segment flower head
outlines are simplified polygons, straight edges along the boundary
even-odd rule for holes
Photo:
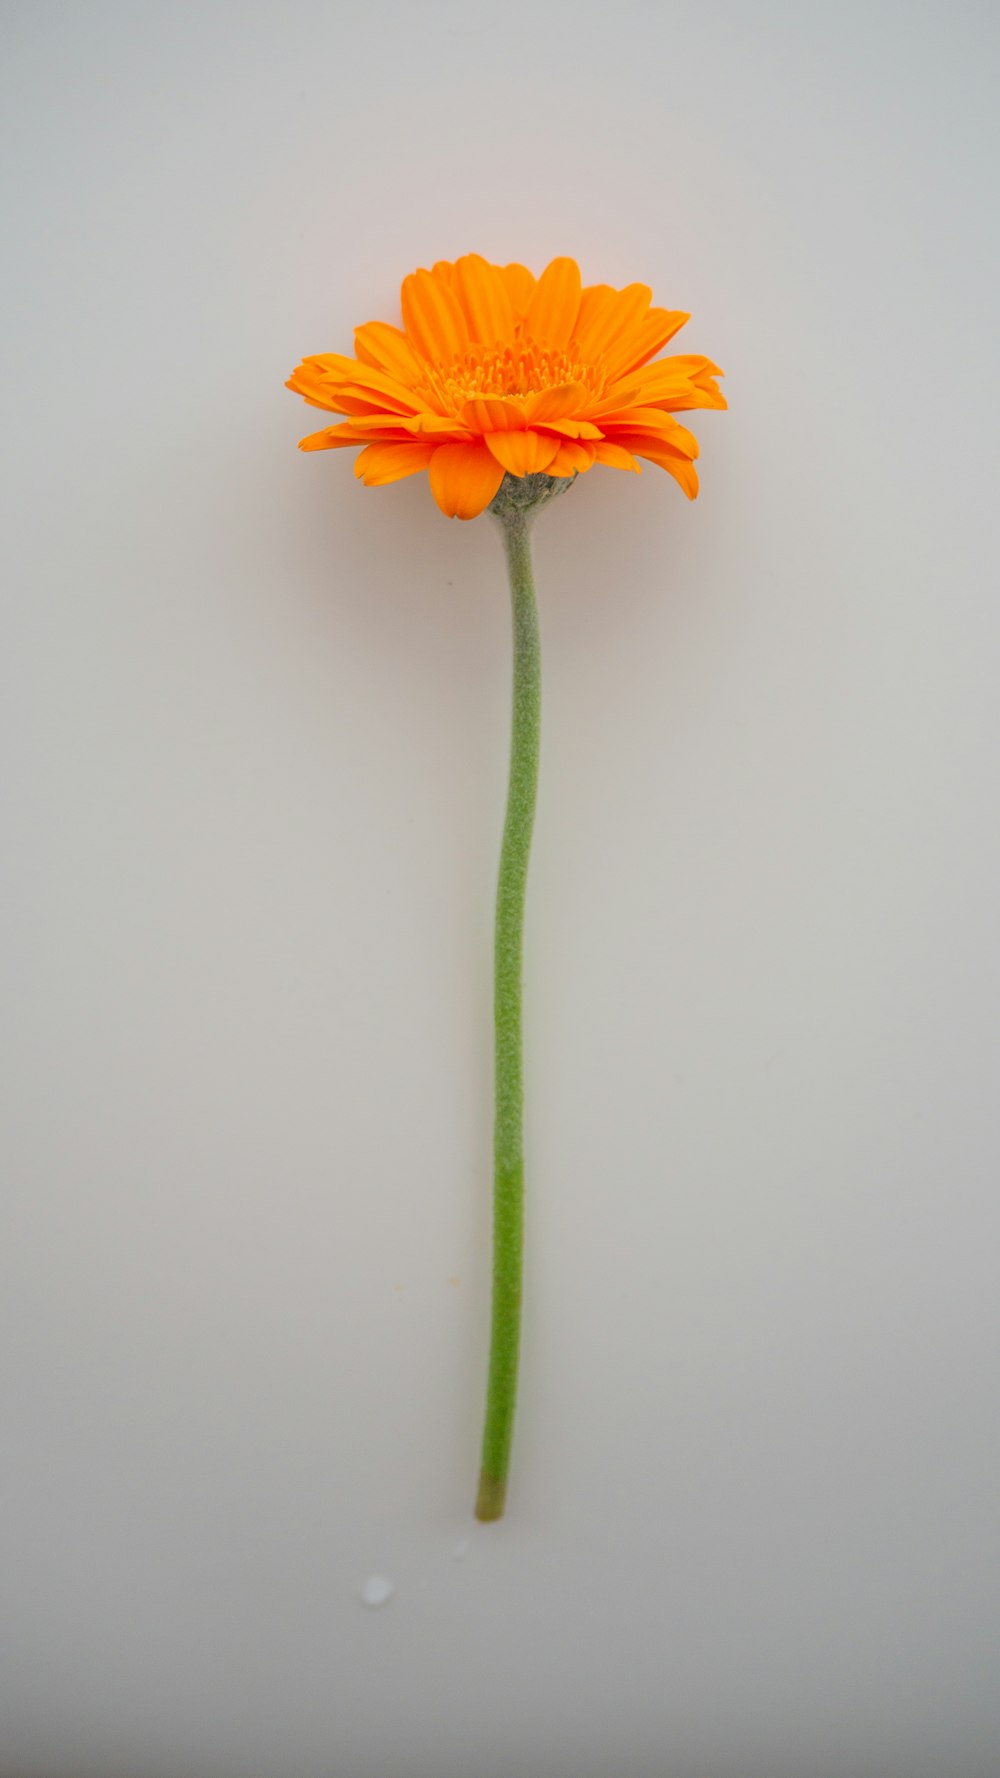
[[[716,382],[720,369],[701,356],[655,357],[690,317],[653,306],[650,288],[638,283],[619,291],[605,285],[583,286],[576,261],[557,257],[537,280],[523,265],[494,266],[475,253],[407,276],[401,290],[403,329],[377,320],[355,329],[355,358],[325,353],[305,359],[286,384],[313,405],[347,417],[300,441],[304,451],[361,445],[354,472],[368,487],[384,484],[427,469],[434,498],[446,516],[473,519],[493,501],[505,474],[570,479],[597,463],[638,472],[640,456],[671,473],[690,499],[697,495],[697,439],[672,416],[679,411],[727,406]]]

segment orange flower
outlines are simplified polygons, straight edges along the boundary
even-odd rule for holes
[[[650,306],[652,293],[645,285],[582,287],[578,265],[570,258],[554,259],[537,280],[523,265],[494,266],[475,253],[408,275],[400,291],[404,329],[372,321],[355,330],[355,358],[326,353],[305,359],[286,384],[316,407],[348,417],[300,441],[304,451],[362,445],[354,470],[367,486],[383,485],[427,468],[433,494],[444,514],[471,520],[494,499],[505,473],[571,478],[598,463],[638,472],[640,456],[670,472],[690,499],[697,495],[697,439],[671,416],[692,408],[726,408],[716,382],[720,369],[701,356],[654,357],[690,317]]]

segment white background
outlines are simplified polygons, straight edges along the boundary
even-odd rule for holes
[[[4,1548],[1,1772],[17,1778],[988,1778],[1000,1770],[997,1347],[1000,832],[998,820],[996,8],[985,4],[219,4],[32,4],[5,9],[5,729]],[[643,281],[694,318],[678,344],[724,365],[731,412],[697,417],[704,493],[692,507],[662,472],[589,474],[538,524],[545,686],[542,782],[527,939],[530,1212],[523,1384],[508,1521],[473,1525],[489,1280],[491,903],[506,771],[510,618],[494,526],[445,522],[422,478],[366,492],[345,455],[298,455],[316,416],[281,386],[301,354],[349,348],[355,322],[395,315],[405,272],[473,248],[498,261],[576,255],[588,281]],[[356,1591],[374,1573],[396,1584],[388,1607],[366,1611]]]

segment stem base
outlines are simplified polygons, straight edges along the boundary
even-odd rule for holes
[[[504,1514],[506,1498],[506,1480],[491,1476],[484,1469],[481,1473],[475,1512],[476,1519],[485,1523],[498,1521]]]

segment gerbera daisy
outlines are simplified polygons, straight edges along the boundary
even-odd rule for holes
[[[641,456],[670,472],[690,499],[698,493],[696,438],[672,416],[679,411],[727,406],[717,386],[718,367],[702,356],[655,357],[690,317],[686,313],[651,307],[652,292],[644,284],[583,286],[576,261],[557,257],[537,279],[522,265],[495,266],[475,253],[414,272],[402,282],[402,329],[377,320],[355,329],[355,358],[326,353],[306,358],[286,384],[313,405],[347,417],[301,440],[306,451],[361,445],[354,472],[368,486],[382,485],[427,469],[433,494],[444,514],[471,520],[493,501],[505,474],[570,479],[597,463],[637,472]]]
[[[555,258],[537,280],[522,265],[494,266],[475,254],[412,273],[401,286],[403,328],[370,321],[355,331],[355,358],[324,354],[305,359],[287,384],[313,405],[347,417],[301,441],[305,451],[361,445],[354,472],[371,487],[427,469],[433,494],[444,514],[470,520],[488,507],[502,527],[512,601],[514,640],[513,713],[510,777],[497,892],[494,962],[495,1081],[493,1294],[487,1399],[476,1513],[482,1520],[497,1520],[504,1510],[515,1413],[520,1337],[524,1195],[522,1016],[523,912],[537,788],[540,721],[540,644],[530,542],[535,513],[596,463],[638,471],[640,456],[669,471],[691,499],[697,494],[696,439],[673,416],[678,410],[725,407],[714,365],[701,356],[655,357],[689,317],[653,306],[645,285],[583,287],[575,260]]]

